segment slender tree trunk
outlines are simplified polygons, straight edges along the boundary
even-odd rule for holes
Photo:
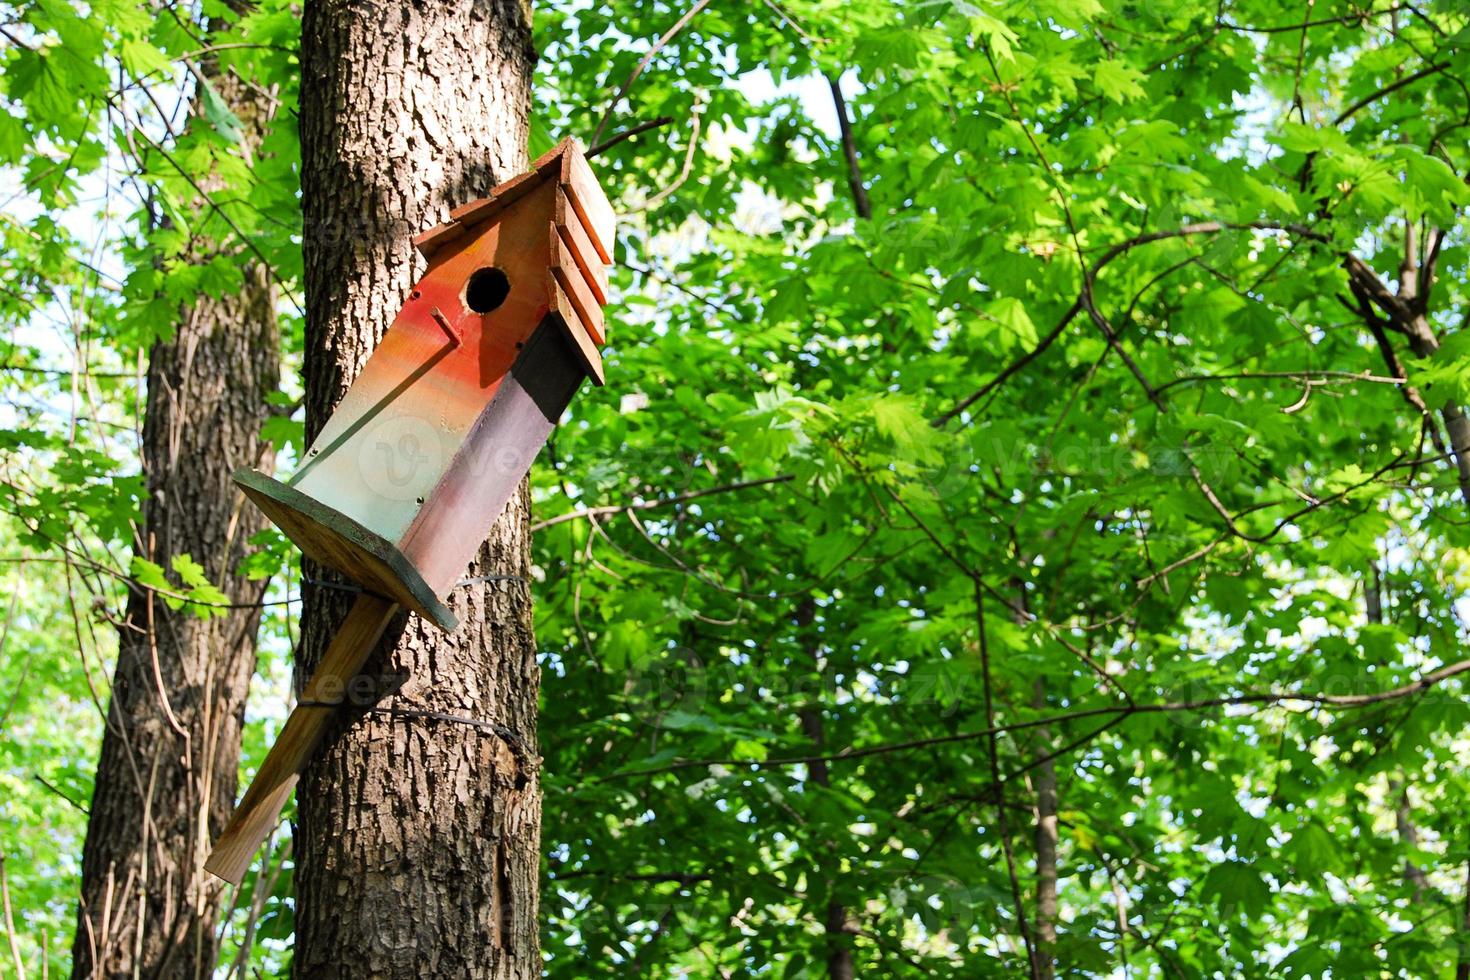
[[[518,577],[461,586],[448,601],[462,625],[450,636],[411,616],[392,625],[367,673],[407,678],[406,685],[370,710],[348,720],[304,774],[298,788],[296,949],[293,971],[297,977],[539,978],[537,917],[541,796],[536,771],[536,710],[538,689],[529,583],[529,496],[524,487],[502,515],[469,575]],[[307,310],[305,374],[308,436],[315,436],[395,314],[421,268],[410,237],[525,168],[531,68],[530,4],[499,0],[360,3],[308,0],[303,15],[301,121]],[[312,588],[306,594],[298,671],[307,676],[342,618],[349,597],[340,590]],[[495,728],[417,717],[402,710],[428,710],[494,724]]]
[[[1420,302],[1420,282],[1421,263],[1417,233],[1412,223],[1406,221],[1404,254],[1400,267],[1398,298],[1408,306],[1411,314],[1403,328],[1408,335],[1412,351],[1421,358],[1431,357],[1439,350],[1440,342],[1429,322],[1427,302]],[[1463,500],[1470,507],[1470,419],[1454,398],[1446,400],[1440,411],[1455,459]]]
[[[830,980],[854,980],[855,972],[851,938],[856,928],[846,907],[834,897],[829,899],[825,911],[824,927],[827,939],[827,975]],[[814,755],[819,756],[825,752],[825,731],[820,707],[801,708],[798,714],[804,733],[811,741]],[[818,759],[809,765],[810,780],[817,786],[830,787],[830,772],[826,760]],[[829,891],[837,885],[838,871],[830,866],[830,861],[820,858],[817,862]],[[824,849],[831,855],[836,844],[830,844]]]
[[[1374,336],[1390,369],[1403,377],[1403,367],[1386,332],[1390,329],[1405,335],[1412,354],[1421,359],[1433,357],[1442,345],[1430,322],[1429,289],[1434,280],[1441,230],[1432,228],[1426,234],[1426,254],[1421,261],[1418,233],[1412,222],[1406,220],[1403,257],[1400,264],[1397,294],[1393,293],[1366,263],[1351,254],[1344,260],[1344,267],[1349,275],[1349,287],[1357,299],[1366,326]],[[1454,398],[1449,398],[1442,403],[1439,413],[1444,424],[1463,500],[1470,507],[1470,418]],[[1428,419],[1432,419],[1421,393],[1410,384],[1402,389],[1406,399]],[[1437,448],[1444,452],[1443,441],[1436,430],[1433,440]]]
[[[216,926],[222,898],[220,883],[201,870],[202,860],[233,807],[246,696],[253,670],[263,584],[233,574],[264,521],[233,486],[229,474],[239,466],[272,467],[274,453],[258,436],[270,410],[265,400],[279,385],[279,341],[273,292],[267,269],[245,262],[238,292],[215,299],[202,297],[183,310],[172,337],[155,343],[149,353],[142,460],[148,491],[136,553],[166,568],[175,556],[190,555],[238,608],[205,619],[189,608],[173,611],[151,591],[133,590],[129,596],[84,846],[80,908],[73,950],[73,978],[195,978],[211,976],[218,953]],[[212,85],[242,121],[247,148],[258,142],[270,111],[241,81],[205,66]],[[202,262],[214,254],[201,248],[195,255]]]
[[[863,180],[858,153],[846,102],[841,91],[839,74],[827,74],[827,78],[838,120],[844,157],[847,168],[849,188],[857,216],[862,219],[872,219],[872,208]]]
[[[1418,829],[1412,818],[1412,808],[1407,787],[1401,777],[1396,775],[1388,779],[1388,795],[1393,801],[1396,832],[1401,841],[1411,846],[1417,846],[1419,841]],[[1365,615],[1368,623],[1381,624],[1385,622],[1383,583],[1377,563],[1370,565],[1369,574],[1365,582]],[[1405,858],[1405,881],[1413,890],[1412,900],[1416,902],[1423,902],[1430,887],[1427,874],[1410,859]]]
[[[1057,900],[1058,803],[1055,763],[1049,759],[1036,767],[1034,780],[1037,797],[1034,840],[1037,853],[1036,911],[1037,975],[1042,980],[1051,980],[1055,975],[1055,959]],[[1034,682],[1033,706],[1039,709],[1046,708],[1045,680],[1039,677]],[[1037,752],[1043,754],[1051,751],[1050,730],[1042,727],[1037,733]]]
[[[1408,788],[1400,778],[1394,777],[1388,781],[1389,796],[1393,799],[1396,833],[1402,842],[1412,847],[1417,847],[1419,843],[1419,831],[1412,818],[1412,809]],[[1425,900],[1429,893],[1430,885],[1426,873],[1410,859],[1406,858],[1404,867],[1405,879],[1412,889],[1412,900],[1417,903]]]
[[[1455,980],[1470,980],[1470,863],[1467,863],[1465,882],[1465,895],[1463,901],[1459,926],[1459,941],[1457,945],[1457,961],[1455,973]]]

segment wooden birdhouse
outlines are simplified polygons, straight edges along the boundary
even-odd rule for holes
[[[253,854],[269,833],[309,758],[323,737],[345,682],[355,676],[400,605],[447,630],[457,625],[442,601],[466,569],[585,376],[602,385],[603,315],[615,217],[578,146],[568,139],[533,164],[531,171],[494,188],[488,197],[454,210],[449,221],[414,240],[430,266],[310,449],[296,474],[284,483],[247,469],[234,475],[243,490],[303,552],[363,587],[204,866],[206,870],[239,884]]]
[[[603,385],[604,306],[614,237],[614,213],[580,149],[570,138],[536,161],[530,171],[494,188],[489,196],[451,211],[451,220],[414,239],[430,266],[308,452],[300,469],[284,483],[249,470],[235,474],[244,491],[305,554],[448,630],[457,624],[441,600],[462,575],[584,377]]]

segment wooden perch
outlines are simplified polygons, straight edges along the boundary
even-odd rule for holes
[[[357,675],[400,606],[390,600],[364,592],[356,599],[338,633],[333,638],[324,657],[261,766],[205,864],[206,870],[231,883],[239,885],[254,855],[274,827],[304,767],[323,738],[350,681]]]

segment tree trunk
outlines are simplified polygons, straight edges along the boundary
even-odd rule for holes
[[[843,904],[833,896],[828,899],[823,926],[826,934],[828,980],[854,980],[855,970],[851,938],[856,929],[856,924]],[[811,741],[814,756],[821,756],[826,750],[824,724],[820,706],[799,708],[798,715],[804,733]],[[826,890],[830,893],[835,891],[840,873],[830,858],[837,853],[835,842],[824,842],[823,850],[826,857],[819,857],[816,862]],[[809,766],[810,779],[817,786],[830,787],[830,773],[827,761],[818,757]]]
[[[1411,847],[1417,847],[1419,843],[1419,831],[1412,818],[1412,809],[1408,788],[1401,778],[1393,777],[1388,782],[1389,797],[1393,800],[1396,832],[1402,842]],[[1426,873],[1414,863],[1412,859],[1406,857],[1404,865],[1405,880],[1412,890],[1412,902],[1423,903],[1429,894],[1430,885]]]
[[[1418,829],[1412,818],[1412,808],[1407,787],[1400,776],[1390,776],[1388,783],[1388,796],[1393,801],[1396,832],[1402,842],[1411,846],[1417,846],[1419,841]],[[1368,623],[1381,624],[1385,622],[1383,585],[1382,576],[1377,563],[1372,563],[1365,584],[1365,613]],[[1424,901],[1430,887],[1427,876],[1423,870],[1413,863],[1412,859],[1405,858],[1405,880],[1412,890],[1412,899],[1415,903]]]
[[[241,465],[270,469],[275,453],[258,436],[270,411],[265,398],[279,387],[279,338],[270,276],[260,264],[247,263],[238,292],[215,299],[202,297],[183,310],[172,337],[155,343],[149,353],[142,463],[148,490],[135,553],[168,569],[173,557],[188,554],[239,608],[205,619],[188,607],[172,611],[155,593],[135,588],[129,595],[84,846],[80,907],[73,951],[73,978],[195,978],[211,976],[218,953],[216,926],[223,894],[220,883],[202,870],[202,861],[234,806],[245,701],[255,664],[256,635],[264,586],[233,574],[265,521],[234,486],[229,475]],[[258,143],[270,110],[242,81],[204,65],[202,70],[242,122],[247,148]],[[203,247],[195,252],[201,263],[213,255]],[[230,246],[244,263],[244,249]]]
[[[1465,895],[1462,906],[1459,927],[1460,938],[1457,947],[1457,962],[1454,976],[1456,980],[1470,980],[1470,862],[1467,866],[1465,881]]]
[[[1034,840],[1037,853],[1036,914],[1037,973],[1039,980],[1051,980],[1055,975],[1055,957],[1057,906],[1058,801],[1055,760],[1048,760],[1036,766],[1035,787],[1037,796]],[[1046,709],[1046,692],[1044,679],[1037,677],[1034,682],[1033,707]],[[1043,755],[1051,751],[1050,729],[1044,727],[1037,730],[1037,753]]]
[[[540,977],[537,919],[541,795],[536,770],[536,710],[539,684],[529,586],[529,495],[524,486],[502,514],[469,575],[513,577],[463,585],[448,600],[461,625],[451,636],[412,616],[395,620],[365,672],[407,679],[403,687],[357,717],[345,718],[298,786],[296,947],[293,971],[297,977]],[[529,4],[497,0],[362,4],[308,0],[303,15],[301,127],[307,309],[305,374],[308,437],[314,437],[392,320],[421,268],[410,238],[526,167],[532,49]],[[345,612],[349,596],[341,590],[312,587],[306,593],[297,672],[308,677]],[[311,579],[331,574],[308,568]]]

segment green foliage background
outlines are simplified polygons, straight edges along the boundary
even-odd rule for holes
[[[1057,961],[1064,976],[1449,976],[1470,959],[1467,902],[1467,512],[1440,407],[1470,399],[1466,205],[1470,203],[1470,16],[1459,1],[1348,2],[763,0],[749,3],[543,3],[533,152],[566,133],[590,142],[669,116],[594,161],[622,215],[605,389],[583,392],[535,470],[538,633],[544,663],[545,966],[550,976],[826,976],[829,909],[841,907],[860,976],[1021,976],[1035,922],[1037,778],[1054,766],[1059,800]],[[116,620],[129,578],[208,614],[213,589],[185,555],[165,570],[128,559],[138,502],[139,361],[188,297],[234,289],[239,263],[182,261],[192,235],[229,241],[272,264],[291,358],[300,358],[295,9],[269,0],[242,18],[221,4],[0,3],[0,168],[5,184],[0,261],[0,574],[9,597],[0,656],[0,839],[18,954],[34,973],[63,966]],[[288,548],[264,539],[255,573],[274,576],[246,764],[257,761],[283,715],[297,573]],[[285,843],[227,921],[226,966],[283,973],[292,929]],[[259,154],[241,154],[238,119],[206,93],[204,120],[183,124],[203,56],[274,94],[282,106]],[[1417,357],[1387,306],[1362,298],[1365,268],[1390,295],[1432,263],[1411,306],[1440,349]],[[854,197],[827,78],[839,80],[871,218]],[[286,466],[300,445],[299,422],[273,421]],[[654,42],[695,11],[613,103]],[[202,174],[226,180],[203,209],[194,205]]]

